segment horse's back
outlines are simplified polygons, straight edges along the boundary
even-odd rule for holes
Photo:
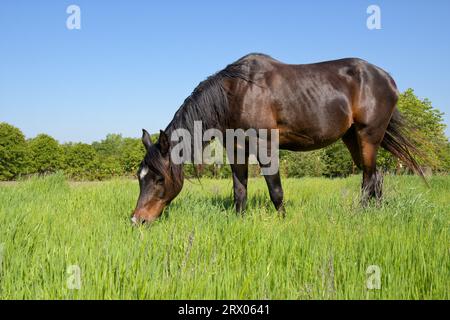
[[[351,58],[308,64],[287,64],[274,59],[269,56],[260,54],[250,54],[237,61],[245,67],[251,81],[239,87],[238,97],[235,101],[239,107],[235,108],[234,121],[243,128],[275,128],[280,130],[280,144],[288,149],[303,150],[317,149],[332,143],[344,135],[354,122],[361,122],[374,121],[374,115],[382,106],[371,106],[371,101],[376,101],[386,105],[382,111],[388,114],[392,111],[392,102],[395,89],[395,84],[390,76],[383,70],[359,58]]]

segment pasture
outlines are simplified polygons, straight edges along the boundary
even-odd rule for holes
[[[232,180],[216,180],[186,181],[182,192],[157,223],[133,228],[130,223],[130,215],[138,195],[138,183],[132,180],[118,180],[90,183],[71,183],[59,174],[10,184],[0,184],[0,299],[450,299],[450,267],[450,177],[431,177],[429,190],[416,176],[385,177],[384,204],[379,208],[372,204],[367,210],[359,207],[360,175],[344,179],[305,178],[284,180],[287,218],[280,218],[273,208],[263,179],[250,179],[248,209],[244,217],[238,216],[232,206]],[[74,264],[81,270],[79,288],[70,288]],[[380,272],[378,288],[369,289],[367,283],[373,281],[378,267]]]

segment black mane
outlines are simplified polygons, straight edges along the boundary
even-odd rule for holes
[[[223,80],[228,78],[241,79],[251,83],[250,74],[250,67],[247,63],[247,58],[253,56],[270,57],[266,55],[253,53],[245,56],[201,82],[185,100],[164,132],[170,136],[173,130],[182,128],[187,130],[192,134],[194,125],[194,121],[202,121],[204,130],[211,128],[215,128],[220,130],[226,128],[229,114],[229,106],[227,93],[223,85]]]

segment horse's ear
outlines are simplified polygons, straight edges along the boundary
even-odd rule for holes
[[[142,137],[142,142],[146,149],[147,150],[151,147],[152,143],[150,135],[145,129],[142,129],[143,134]]]
[[[166,155],[168,152],[170,147],[169,140],[165,132],[161,130],[160,129],[160,133],[158,142],[160,149],[160,151],[162,155]]]

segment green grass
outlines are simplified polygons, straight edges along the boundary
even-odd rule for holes
[[[358,205],[360,177],[330,180],[315,178],[283,180],[287,203],[287,218],[279,218],[272,208],[264,181],[252,178],[249,184],[249,209],[244,217],[237,216],[232,209],[231,180],[202,180],[202,184],[186,182],[183,192],[170,207],[169,214],[150,226],[131,227],[129,218],[138,194],[137,182],[127,180],[73,184],[66,182],[62,176],[55,176],[0,186],[0,236],[2,268],[0,272],[0,299],[308,299],[449,299],[450,269],[449,248],[450,196],[450,177],[435,177],[431,179],[431,189],[427,189],[417,177],[385,177],[385,201],[382,207],[363,210]],[[367,269],[371,264],[381,268],[381,290],[367,290]],[[66,269],[71,265],[79,265],[81,273],[81,290],[69,290],[66,284],[70,276]]]

